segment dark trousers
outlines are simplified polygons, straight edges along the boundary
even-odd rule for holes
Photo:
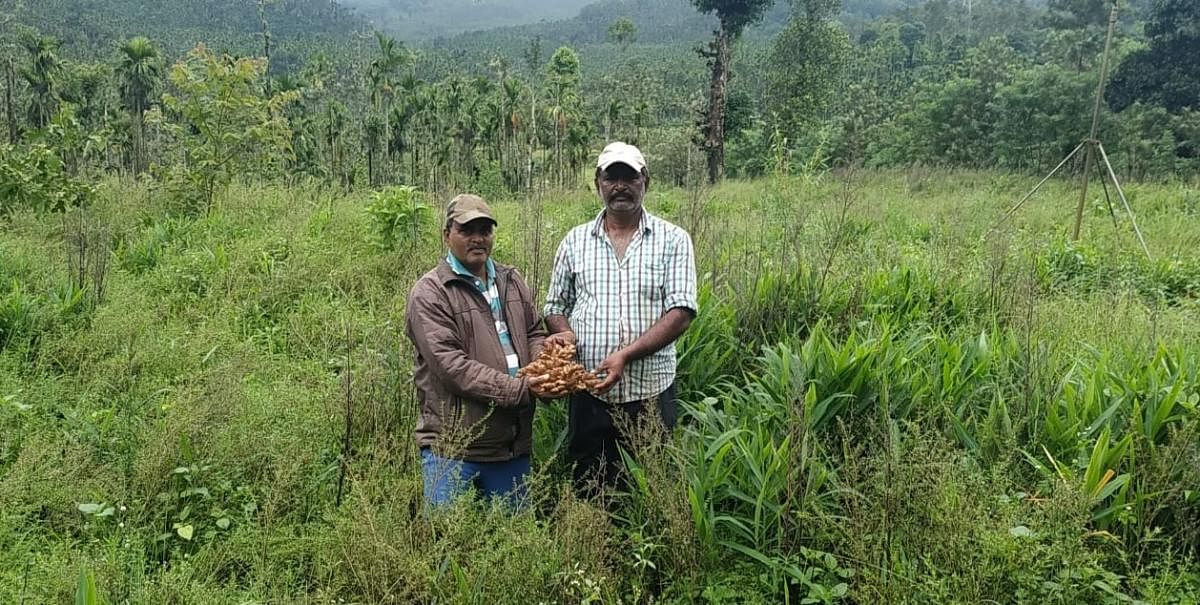
[[[593,396],[585,391],[572,395],[569,402],[568,433],[568,458],[574,465],[574,481],[577,491],[589,495],[595,487],[620,487],[623,479],[623,467],[618,445],[630,453],[626,431],[647,421],[646,414],[655,414],[667,436],[675,426],[677,414],[676,389],[673,382],[665,391],[655,398],[619,404],[610,404]]]

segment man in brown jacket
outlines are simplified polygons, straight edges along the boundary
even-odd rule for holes
[[[472,487],[486,498],[499,497],[518,507],[525,496],[525,479],[529,472],[532,440],[533,399],[546,393],[540,390],[541,377],[517,378],[516,373],[540,352],[546,333],[527,285],[515,270],[491,259],[496,221],[486,202],[476,195],[458,195],[448,206],[443,238],[449,250],[447,256],[413,285],[406,306],[406,333],[416,348],[414,378],[421,412],[414,432],[422,455],[425,499],[432,506],[444,505]]]

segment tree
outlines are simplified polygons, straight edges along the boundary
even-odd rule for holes
[[[70,172],[57,147],[42,141],[37,141],[20,149],[0,143],[0,219],[17,209],[31,209],[39,213],[55,212],[62,213],[73,207],[86,206],[96,197],[96,189],[90,179],[76,178]]]
[[[829,19],[816,19],[798,16],[792,18],[787,26],[773,42],[767,63],[768,108],[778,119],[786,134],[793,139],[816,118],[829,107],[833,92],[844,73],[852,48],[847,33],[836,23]]]
[[[4,58],[5,78],[5,109],[8,132],[8,140],[11,145],[16,145],[20,135],[20,131],[17,120],[14,99],[14,95],[16,84],[16,71],[13,58],[9,56]]]
[[[606,139],[611,140],[615,139],[616,123],[620,116],[624,108],[622,101],[618,98],[614,98],[610,100],[605,112],[606,126],[606,130],[605,135]]]
[[[505,78],[502,84],[502,95],[500,101],[500,108],[503,124],[501,130],[505,144],[505,150],[501,157],[501,166],[504,177],[509,187],[514,190],[519,187],[521,181],[520,174],[520,167],[516,162],[516,155],[515,146],[519,143],[521,133],[525,128],[525,123],[522,103],[523,83],[515,78]]]
[[[348,190],[351,184],[348,171],[344,168],[344,152],[342,140],[346,125],[346,115],[347,111],[344,105],[335,99],[331,99],[326,103],[323,136],[329,162],[329,175],[344,188]]]
[[[1139,101],[1162,106],[1172,112],[1179,112],[1186,108],[1200,111],[1200,61],[1195,60],[1200,54],[1200,4],[1194,0],[1157,0],[1152,14],[1145,27],[1145,32],[1150,41],[1148,47],[1130,54],[1121,64],[1114,75],[1109,90],[1109,103],[1113,109],[1119,111]]]
[[[1107,20],[1110,8],[1113,0],[1048,0],[1047,7],[1050,12],[1052,21],[1061,26],[1072,28],[1103,25]]]
[[[715,13],[720,26],[714,33],[714,38],[706,50],[701,49],[700,54],[708,60],[711,71],[709,98],[703,126],[703,145],[707,158],[709,181],[715,183],[722,179],[724,164],[724,115],[728,82],[730,75],[730,46],[749,25],[760,19],[775,0],[690,0],[701,13]]]
[[[216,55],[200,44],[171,68],[169,79],[175,91],[161,98],[171,120],[152,112],[154,122],[162,124],[182,145],[182,163],[168,176],[175,191],[207,212],[211,209],[216,193],[231,181],[235,173],[243,175],[266,172],[280,163],[289,151],[290,132],[283,108],[300,97],[297,90],[265,97],[261,85],[266,69],[265,60]]]
[[[573,49],[564,46],[559,48],[550,59],[546,69],[546,82],[553,104],[549,110],[550,116],[554,126],[555,154],[558,182],[561,186],[566,180],[566,157],[563,152],[563,144],[571,130],[572,125],[580,112],[581,100],[579,95],[580,71],[579,57]]]
[[[649,108],[648,103],[644,100],[640,100],[633,108],[633,115],[634,135],[631,143],[635,145],[640,145],[640,141],[642,128],[646,125],[646,120]]]
[[[59,41],[52,37],[33,34],[22,35],[21,44],[28,56],[29,64],[21,68],[20,73],[28,85],[31,93],[27,110],[27,118],[32,128],[44,128],[57,112],[61,99],[59,89],[59,78],[63,69],[62,61],[56,53],[60,45]]]
[[[266,93],[269,97],[272,93],[272,84],[269,76],[270,72],[271,54],[271,41],[272,37],[269,26],[266,10],[267,5],[275,0],[257,0],[257,7],[263,41],[263,55],[266,66],[264,71],[268,76],[266,80]]]
[[[636,41],[637,35],[637,27],[634,21],[629,17],[623,16],[614,20],[610,25],[607,31],[608,39],[613,42],[618,43],[624,51],[630,43]]]
[[[914,23],[906,22],[900,26],[899,33],[899,40],[907,50],[908,54],[906,66],[911,69],[914,65],[915,53],[918,46],[925,40],[926,34],[926,29],[924,23],[918,22]]]
[[[142,37],[134,37],[120,46],[121,60],[117,70],[121,103],[130,114],[133,133],[132,142],[131,167],[135,175],[146,170],[145,133],[144,113],[150,108],[153,97],[161,84],[163,68],[160,55],[149,39]]]
[[[1091,113],[1095,81],[1092,75],[1079,73],[1053,65],[1041,65],[1016,72],[1011,82],[997,88],[990,106],[993,131],[992,154],[998,164],[1016,169],[1044,171],[1052,167],[1076,146],[1085,130]]]
[[[367,77],[370,87],[371,99],[375,114],[374,118],[378,123],[369,130],[374,135],[368,143],[376,153],[382,146],[386,150],[387,144],[391,139],[391,125],[390,120],[391,108],[395,93],[395,87],[401,68],[412,63],[412,57],[403,44],[377,31],[375,35],[378,46],[379,54],[368,66]],[[372,163],[370,173],[370,181],[373,186],[378,185],[383,179],[385,170],[380,170]]]

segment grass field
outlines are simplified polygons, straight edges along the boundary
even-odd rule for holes
[[[0,225],[0,601],[6,603],[184,603],[1197,603],[1200,594],[1200,185],[1138,183],[1127,188],[1154,260],[1145,259],[1121,213],[1115,230],[1101,189],[1091,189],[1081,243],[1067,238],[1078,189],[1056,181],[996,233],[987,230],[1036,180],[1011,174],[917,169],[725,183],[715,190],[651,189],[646,206],[691,231],[701,275],[701,313],[680,344],[683,422],[666,448],[647,438],[637,449],[634,491],[597,504],[572,497],[556,447],[566,420],[560,403],[539,408],[535,452],[537,506],[515,516],[464,503],[443,515],[422,515],[409,346],[402,333],[405,292],[442,254],[435,218],[449,195],[430,196],[430,221],[384,250],[367,193],[343,195],[301,186],[234,185],[205,217],[179,214],[163,194],[131,182],[106,181],[96,206],[64,216],[13,215]],[[498,203],[497,258],[517,265],[542,295],[557,242],[569,228],[595,215],[599,202],[583,190]],[[350,436],[341,504],[337,504],[348,404]]]

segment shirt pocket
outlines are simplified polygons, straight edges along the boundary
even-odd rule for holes
[[[644,260],[639,270],[638,289],[638,295],[644,301],[659,303],[665,298],[666,260],[662,255],[654,255],[658,258],[651,257]]]

